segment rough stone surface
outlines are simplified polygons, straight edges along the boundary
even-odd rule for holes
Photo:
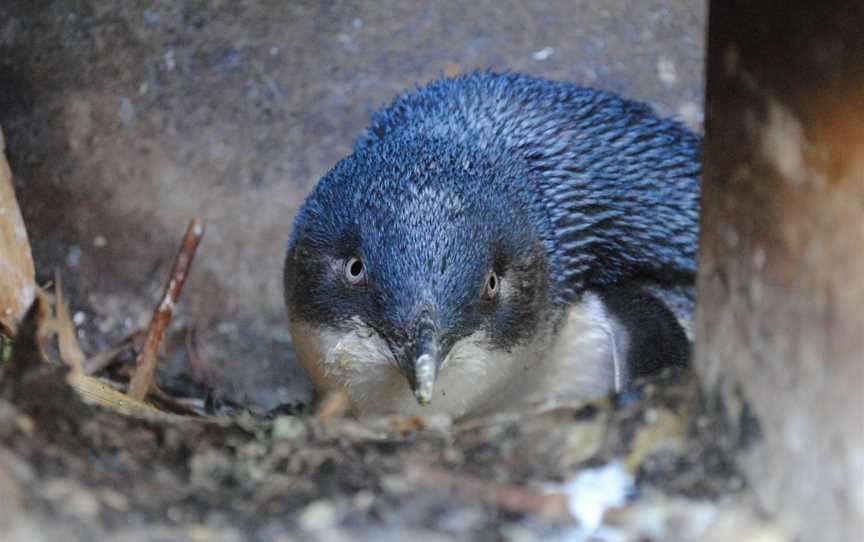
[[[303,392],[302,377],[291,368],[282,307],[281,263],[293,215],[306,192],[350,147],[372,112],[404,89],[441,75],[486,68],[518,71],[612,90],[654,104],[662,115],[676,115],[698,129],[701,123],[704,3],[686,0],[547,2],[528,4],[519,1],[334,3],[235,0],[148,3],[99,0],[5,0],[0,7],[0,116],[40,277],[45,281],[56,267],[63,273],[74,311],[81,311],[86,345],[91,351],[149,318],[175,249],[190,217],[201,214],[208,228],[180,306],[179,324],[198,322],[201,343],[212,345],[237,393],[271,405]]]

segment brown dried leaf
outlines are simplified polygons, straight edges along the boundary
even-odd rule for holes
[[[559,493],[544,493],[524,487],[497,484],[468,476],[421,465],[411,465],[404,471],[411,484],[446,492],[469,501],[478,501],[518,513],[532,516],[542,520],[565,524],[573,524],[576,520],[569,508],[566,495]]]
[[[14,192],[11,173],[5,157],[5,142],[0,129],[0,329],[12,336],[17,329],[19,321],[33,302],[36,289],[34,267],[26,230]]]
[[[35,343],[37,346],[42,360],[46,361],[50,360],[49,352],[52,338],[56,331],[56,319],[53,315],[53,310],[54,296],[45,292],[40,288],[36,289],[36,298],[33,316],[35,325]]]
[[[58,336],[58,345],[61,361],[70,367],[72,371],[78,374],[83,374],[86,357],[81,348],[78,342],[74,324],[69,313],[62,290],[62,286],[59,273],[55,273],[56,319],[56,325]]]
[[[70,373],[67,377],[67,381],[84,401],[93,404],[97,404],[127,416],[140,416],[144,414],[155,415],[168,414],[147,403],[136,400],[121,392],[112,388],[109,384],[97,378],[79,374]]]

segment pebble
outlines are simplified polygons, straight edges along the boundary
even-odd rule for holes
[[[307,431],[307,427],[302,421],[295,417],[289,416],[278,416],[274,422],[272,428],[272,438],[275,440],[296,440],[305,436]]]
[[[319,500],[313,502],[305,507],[298,517],[299,524],[305,531],[315,531],[329,528],[335,525],[338,520],[338,516],[335,508],[331,502],[324,500]]]

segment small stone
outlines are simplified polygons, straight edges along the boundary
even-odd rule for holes
[[[28,435],[32,435],[35,430],[35,422],[30,416],[26,415],[20,415],[15,420],[17,428],[24,433]]]
[[[539,539],[531,530],[524,526],[514,523],[510,523],[501,527],[501,534],[504,540],[511,542],[533,542]]]
[[[96,498],[90,491],[70,480],[62,479],[57,479],[46,482],[43,488],[43,494],[50,500],[58,504],[62,503],[63,508],[82,519],[93,520],[98,516],[101,506],[99,502]]]
[[[331,502],[324,500],[318,500],[306,506],[300,514],[298,519],[301,528],[307,531],[314,531],[326,529],[334,526],[337,522],[338,518],[335,508]]]
[[[79,264],[82,255],[82,251],[80,246],[74,244],[70,246],[69,251],[66,258],[67,265],[71,268],[77,268]]]
[[[654,424],[658,422],[660,418],[660,414],[657,410],[652,408],[647,410],[644,415],[645,422],[649,424]]]
[[[131,126],[135,121],[137,115],[136,110],[130,99],[125,96],[120,99],[118,111],[122,124],[126,126]]]
[[[150,25],[154,25],[159,23],[161,19],[160,15],[152,10],[146,8],[143,13],[144,20],[146,24]]]
[[[122,512],[127,512],[129,509],[129,502],[126,496],[110,488],[104,488],[99,493],[100,500],[105,505],[115,510]]]
[[[305,436],[307,429],[305,423],[295,417],[287,416],[278,416],[274,422],[272,428],[272,436],[273,440],[296,440]]]
[[[364,513],[368,512],[376,500],[375,494],[371,491],[367,491],[363,490],[355,494],[352,500],[355,508]]]

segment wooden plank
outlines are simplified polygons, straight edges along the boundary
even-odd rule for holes
[[[864,540],[864,276],[864,2],[825,1],[754,2],[747,0],[714,0],[710,8],[706,121],[706,149],[695,363],[714,408],[727,417],[743,448],[741,460],[763,507],[776,513],[805,540]]]

